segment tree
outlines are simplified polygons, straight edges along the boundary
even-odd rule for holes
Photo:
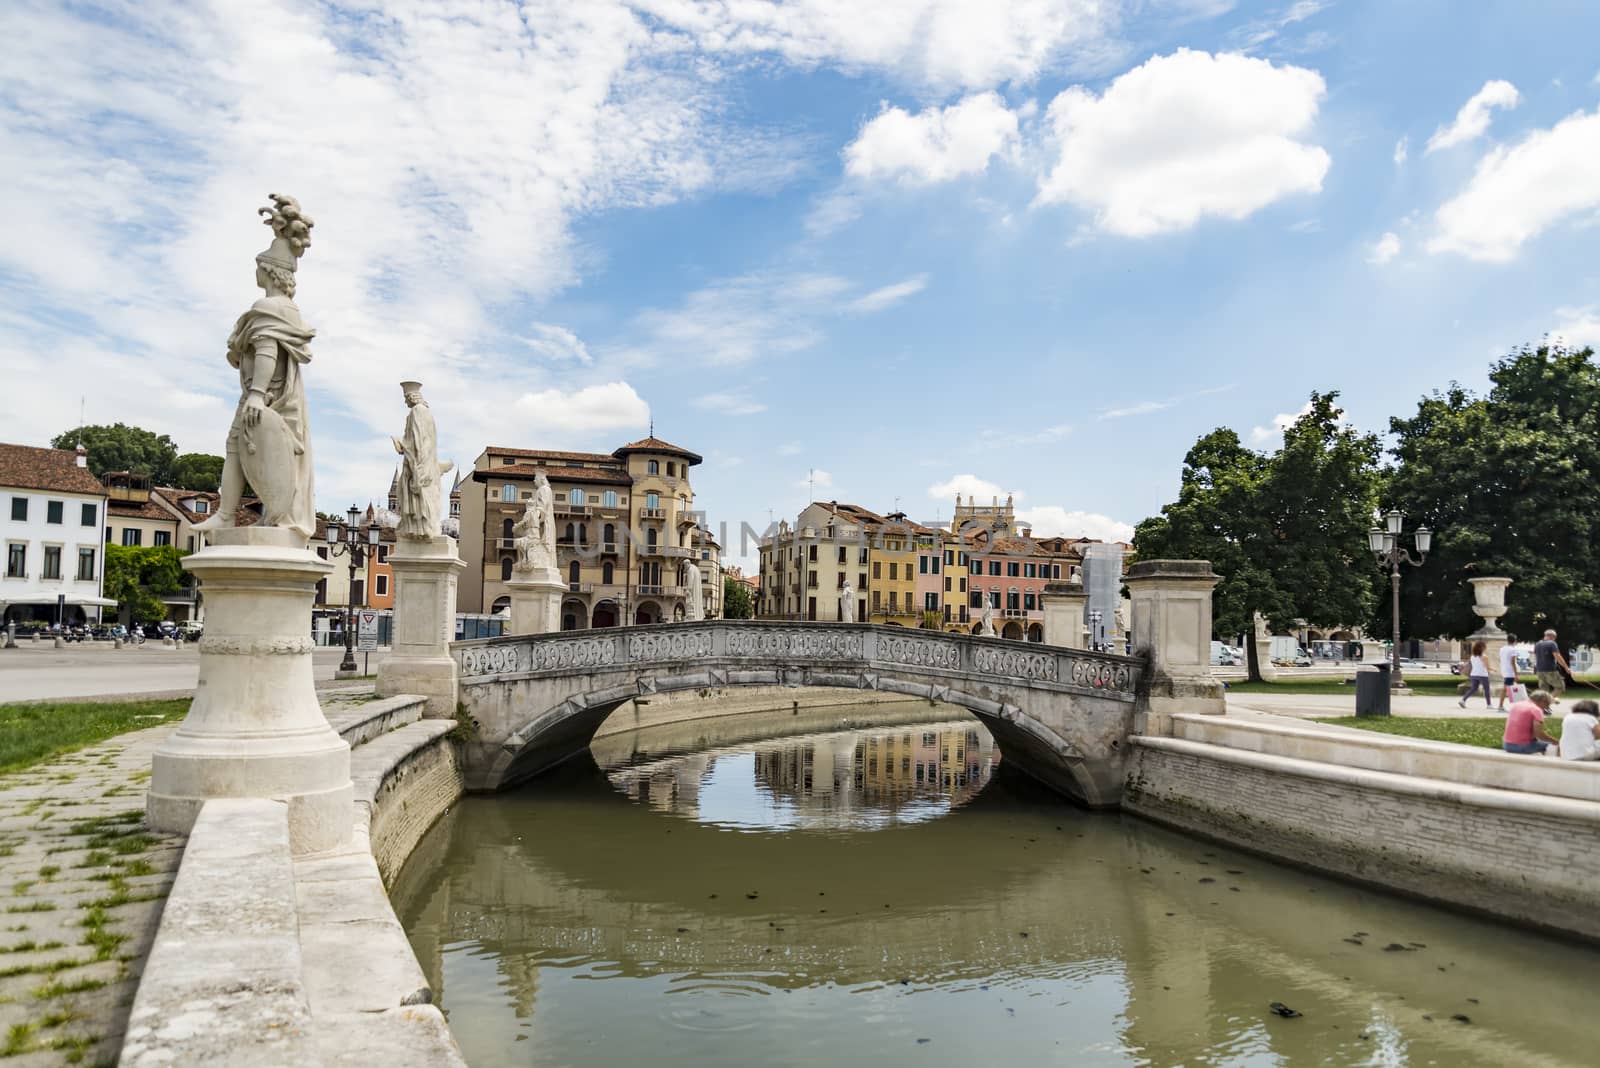
[[[167,435],[158,435],[143,429],[118,422],[111,425],[88,425],[64,432],[51,440],[52,448],[72,450],[80,443],[86,447],[89,470],[97,477],[101,477],[108,471],[128,471],[149,476],[153,484],[170,484],[173,464],[177,457],[177,448]]]
[[[1402,623],[1411,633],[1464,635],[1477,627],[1468,578],[1506,575],[1514,580],[1502,626],[1525,639],[1553,626],[1569,641],[1592,641],[1600,636],[1600,374],[1591,349],[1575,350],[1547,344],[1515,351],[1491,367],[1489,395],[1478,398],[1457,384],[1419,400],[1415,416],[1390,420],[1396,462],[1385,503],[1407,512],[1407,528],[1423,523],[1434,531],[1433,548],[1423,567],[1407,569],[1402,588]]]
[[[1133,545],[1139,558],[1208,559],[1221,578],[1213,599],[1214,631],[1220,635],[1254,634],[1254,615],[1260,612],[1274,629],[1286,629],[1302,619],[1323,623],[1346,623],[1368,619],[1374,599],[1376,572],[1365,552],[1366,536],[1378,497],[1378,440],[1339,423],[1338,393],[1312,394],[1307,411],[1285,430],[1283,447],[1270,456],[1242,446],[1235,432],[1223,427],[1201,437],[1185,456],[1178,500],[1137,526]],[[1254,641],[1247,642],[1250,677],[1260,677]]]
[[[199,453],[186,453],[177,456],[170,469],[170,485],[182,489],[211,492],[216,492],[219,488],[222,469],[225,461],[223,456]]]
[[[724,619],[748,619],[753,617],[753,603],[750,589],[744,582],[731,576],[725,576],[724,583],[723,609],[722,614]]]
[[[182,569],[179,562],[184,554],[170,546],[130,547],[108,544],[105,548],[104,592],[106,596],[118,600],[118,619],[125,624],[161,621],[166,617],[167,608],[161,598],[192,586],[193,576]]]

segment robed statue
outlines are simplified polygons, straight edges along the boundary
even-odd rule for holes
[[[684,620],[689,621],[699,621],[705,618],[704,602],[702,589],[703,575],[697,563],[688,560],[685,565],[685,576],[687,581]]]
[[[992,606],[986,596],[984,601],[983,608],[980,618],[979,635],[992,637],[997,636],[993,621],[993,611]]]
[[[403,438],[390,438],[402,461],[397,483],[397,500],[399,511],[398,535],[403,538],[426,540],[441,535],[441,476],[452,469],[453,463],[437,461],[437,433],[430,407],[422,395],[420,382],[409,381],[400,383],[409,409]]]
[[[513,526],[517,558],[512,570],[523,574],[557,567],[554,532],[553,494],[546,476],[541,471],[536,477],[534,494],[526,503],[522,515]]]
[[[246,482],[262,502],[261,526],[288,528],[308,540],[315,531],[312,455],[306,394],[301,369],[312,358],[308,347],[316,331],[305,325],[294,301],[297,263],[309,245],[313,221],[292,197],[269,193],[273,205],[258,210],[275,235],[269,247],[256,257],[256,283],[265,293],[237,321],[227,341],[227,360],[239,373],[241,394],[226,441],[218,509],[213,517],[195,528],[204,531],[233,526]]]
[[[847,578],[840,592],[840,622],[852,623],[856,621],[856,595],[853,587]]]

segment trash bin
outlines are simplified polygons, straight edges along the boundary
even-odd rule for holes
[[[1376,716],[1389,716],[1391,691],[1389,681],[1390,665],[1383,663],[1375,666],[1373,670],[1359,670],[1355,676],[1356,686],[1356,713],[1357,717]]]

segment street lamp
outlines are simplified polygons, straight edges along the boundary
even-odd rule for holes
[[[1400,664],[1400,580],[1402,563],[1418,567],[1424,562],[1431,545],[1432,530],[1424,526],[1417,527],[1412,536],[1418,556],[1414,560],[1400,542],[1404,520],[1404,514],[1397,509],[1392,509],[1383,516],[1384,525],[1371,527],[1368,534],[1368,543],[1379,567],[1387,567],[1391,570],[1392,598],[1391,690],[1403,688]]]
[[[347,522],[342,528],[336,519],[327,523],[326,540],[330,558],[347,554],[349,575],[347,599],[347,616],[344,638],[344,657],[338,668],[340,675],[355,675],[357,667],[353,654],[353,633],[355,626],[354,582],[357,568],[364,566],[366,551],[379,544],[381,535],[380,527],[375,523],[361,530],[356,527],[361,513],[354,504],[347,510]]]
[[[1091,634],[1090,647],[1096,651],[1101,651],[1103,636],[1100,628],[1103,617],[1103,610],[1093,609],[1088,612]]]

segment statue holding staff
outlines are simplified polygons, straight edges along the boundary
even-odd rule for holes
[[[402,538],[427,539],[440,535],[441,475],[453,469],[453,463],[437,461],[437,433],[430,407],[423,397],[421,384],[415,380],[400,383],[409,409],[403,438],[391,438],[395,449],[403,458],[397,486],[397,499],[400,517],[398,533]]]

